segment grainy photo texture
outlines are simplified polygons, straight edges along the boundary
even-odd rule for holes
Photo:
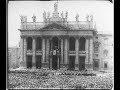
[[[113,4],[108,1],[9,1],[8,6],[8,57],[7,88],[10,89],[111,89],[113,90],[114,86],[114,69],[113,46],[114,48],[113,41]]]

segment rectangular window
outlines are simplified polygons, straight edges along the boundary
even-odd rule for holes
[[[104,68],[107,68],[107,63],[104,63]]]

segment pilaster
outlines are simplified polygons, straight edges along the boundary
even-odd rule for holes
[[[76,37],[75,45],[76,55],[75,64],[78,64],[78,59],[79,55],[78,51],[79,53],[79,37]],[[80,69],[75,65],[75,69],[78,70]]]
[[[45,61],[45,38],[42,38],[42,63],[46,62]]]
[[[32,43],[33,49],[33,55],[32,64],[32,68],[35,68],[36,64],[36,57],[35,53],[36,47],[36,39],[37,38],[33,37],[33,45]]]
[[[24,38],[24,66],[26,69],[26,55],[27,45],[26,38]]]

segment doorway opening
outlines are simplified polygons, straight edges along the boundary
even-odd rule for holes
[[[80,56],[79,59],[79,70],[85,70],[85,56]]]
[[[75,56],[69,56],[69,68],[68,69],[70,70],[74,70],[75,68]]]

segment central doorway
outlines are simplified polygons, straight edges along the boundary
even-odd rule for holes
[[[59,41],[57,37],[53,37],[52,40],[52,52],[53,50],[52,59],[52,69],[57,70],[58,66],[58,57],[57,52],[59,49]]]

